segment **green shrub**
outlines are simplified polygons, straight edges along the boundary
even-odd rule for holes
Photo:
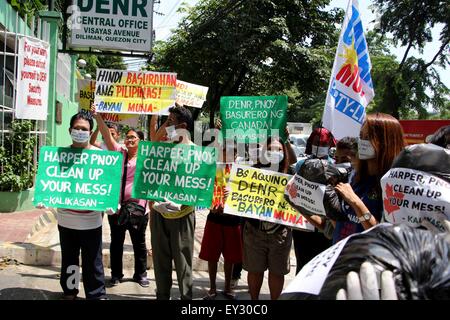
[[[4,191],[17,192],[26,190],[33,186],[36,169],[33,160],[34,151],[37,141],[36,137],[34,135],[30,135],[29,132],[33,130],[34,124],[32,121],[16,120],[12,122],[10,133],[4,134],[4,142],[3,146],[0,146],[0,191]]]

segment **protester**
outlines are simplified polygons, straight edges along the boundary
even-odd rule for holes
[[[103,150],[108,150],[107,146],[106,146],[105,142],[98,142],[97,139],[99,131],[98,125],[96,129],[91,136],[90,141],[91,144]],[[112,123],[108,122],[106,122],[106,124],[113,139],[117,142],[119,142],[120,136],[119,129],[118,131],[118,126]]]
[[[140,131],[133,129],[128,130],[126,134],[125,143],[126,149],[121,146],[113,137],[100,114],[93,113],[108,150],[122,152],[124,156],[124,166],[123,168],[120,207],[116,214],[108,216],[111,232],[110,256],[111,272],[111,285],[116,286],[121,282],[124,276],[123,271],[123,248],[126,232],[128,229],[133,247],[135,259],[133,280],[138,283],[143,287],[149,287],[149,282],[147,275],[147,251],[145,239],[145,234],[148,223],[148,206],[146,200],[138,199],[133,199],[131,195],[136,166],[138,147],[139,142],[144,140],[144,134]]]
[[[244,225],[244,235],[243,239],[244,245],[243,267],[248,273],[248,282],[250,294],[252,300],[258,300],[260,291],[262,284],[265,270],[269,269],[269,276],[268,281],[271,299],[276,300],[281,293],[284,283],[284,276],[289,273],[290,265],[290,252],[292,240],[292,233],[291,228],[284,225],[253,219],[247,219]],[[266,145],[262,147],[262,157],[258,157],[258,163],[253,167],[285,173],[286,173],[289,162],[288,155],[285,144],[274,138],[269,138]]]
[[[336,146],[335,159],[335,163],[336,167],[340,166],[347,169],[345,172],[351,171],[353,167],[356,163],[358,148],[358,142],[357,138],[351,137],[345,137],[337,142]],[[303,215],[314,227],[323,232],[328,239],[332,239],[332,236],[336,222],[333,218],[329,219],[329,218],[325,216],[315,215]],[[334,186],[338,183],[331,181],[332,179],[331,177],[328,181],[329,185],[327,187],[325,192],[328,192],[328,188],[334,192]]]
[[[192,273],[193,250],[194,246],[195,218],[195,206],[178,205],[170,201],[165,202],[155,202],[151,210],[150,229],[151,227],[151,240],[153,251],[153,258],[157,295],[157,299],[162,300],[166,300],[170,299],[170,293],[172,285],[172,260],[174,261],[181,298],[183,300],[188,300],[192,299],[192,288],[193,284]],[[177,143],[189,145],[195,144],[190,139],[189,131],[193,129],[193,120],[191,112],[187,109],[177,105],[169,109],[169,116],[167,120],[164,124],[167,134],[167,139],[172,143]]]
[[[82,276],[86,299],[106,299],[106,294],[104,272],[102,257],[102,223],[103,213],[99,211],[66,209],[58,208],[57,213],[58,226],[61,250],[61,274],[60,283],[63,290],[65,300],[76,300],[79,291],[78,288],[69,288],[69,278],[75,271],[72,266],[79,268],[79,257],[81,249],[82,267]],[[78,113],[71,117],[69,132],[72,139],[72,144],[68,147],[76,149],[81,149],[100,150],[91,145],[89,141],[93,126],[93,119],[82,113]]]
[[[204,260],[208,261],[208,268],[210,283],[210,290],[203,299],[206,300],[214,300],[217,295],[216,283],[217,267],[221,253],[224,258],[224,269],[225,281],[223,295],[229,299],[234,299],[235,296],[231,287],[231,280],[233,265],[242,262],[242,247],[241,238],[240,217],[226,214],[223,213],[225,201],[228,193],[225,188],[228,182],[231,168],[231,164],[226,163],[227,155],[227,151],[232,153],[234,158],[234,148],[227,149],[225,142],[222,146],[222,162],[217,164],[217,171],[214,188],[215,194],[210,212],[207,217],[199,257]]]
[[[308,261],[331,245],[331,241],[325,237],[322,231],[318,229],[313,232],[308,232],[294,229],[292,234],[294,242],[294,246],[296,258],[296,272],[297,274]],[[337,144],[336,143],[332,133],[325,128],[315,128],[308,139],[305,151],[309,158],[317,158],[327,160],[331,163],[334,161],[329,156],[329,149]],[[295,167],[295,173],[298,173],[305,160],[305,159],[298,161]],[[317,225],[322,224],[321,219],[311,218],[309,221]]]
[[[395,157],[402,151],[405,145],[402,128],[398,120],[389,115],[380,113],[366,115],[366,119],[361,128],[360,135],[360,139],[358,143],[358,159],[354,173],[350,179],[350,183],[339,183],[335,188],[339,193],[344,201],[342,205],[343,214],[348,217],[349,221],[337,221],[333,236],[333,244],[353,233],[358,233],[375,225],[380,221],[383,209],[383,204],[381,192],[380,181],[381,177],[389,170]]]
[[[356,164],[358,148],[358,139],[353,137],[344,137],[338,141],[336,145],[335,162],[336,164],[351,163],[353,167]]]

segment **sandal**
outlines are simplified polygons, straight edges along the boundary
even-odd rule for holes
[[[235,293],[231,292],[229,292],[223,291],[222,293],[226,299],[231,300],[236,300],[236,296]]]
[[[202,299],[205,300],[215,300],[217,296],[217,292],[211,293],[208,292]]]

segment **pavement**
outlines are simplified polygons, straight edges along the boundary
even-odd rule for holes
[[[59,238],[55,213],[51,210],[35,209],[36,210],[8,213],[0,213],[0,300],[8,299],[19,300],[50,300],[61,299],[61,289],[59,283],[60,264],[61,260]],[[124,247],[124,272],[126,281],[115,287],[107,287],[108,297],[113,300],[126,299],[156,299],[150,240],[150,231],[147,227],[148,273],[151,287],[143,288],[131,280],[134,264],[134,259],[131,241],[127,232]],[[207,270],[207,262],[198,258],[208,210],[197,210],[194,247],[193,275],[194,281],[194,299],[201,299],[209,289],[209,278]],[[103,257],[106,280],[110,279],[109,258],[110,228],[105,214],[103,226]],[[243,269],[239,285],[235,291],[237,300],[250,300],[246,281],[247,275]],[[292,247],[291,256],[291,271],[285,278],[285,287],[295,276],[295,254]],[[224,280],[223,275],[223,258],[221,257],[217,279],[217,288],[219,292],[223,289]],[[266,272],[261,292],[260,299],[265,300],[270,299]],[[172,277],[174,281],[172,292],[172,298],[177,299],[179,295],[175,271]],[[223,295],[218,294],[216,300],[227,300]],[[80,297],[84,298],[84,292],[80,283]]]

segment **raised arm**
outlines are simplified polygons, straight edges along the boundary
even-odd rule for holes
[[[96,141],[98,140],[97,139],[99,131],[98,125],[96,129],[91,136],[90,140],[90,144],[96,146],[96,147],[100,147],[100,143]]]
[[[101,115],[94,111],[93,110],[93,115],[96,120],[98,128],[108,149],[109,150],[113,151],[117,150],[119,145],[117,143],[113,138]]]
[[[297,161],[297,157],[294,150],[293,149],[289,139],[289,133],[287,128],[287,126],[285,130],[286,138],[285,145],[289,160],[289,165],[295,164]]]
[[[154,142],[162,141],[163,137],[167,134],[166,133],[165,129],[167,125],[167,121],[162,124],[161,127],[158,128],[157,124],[159,117],[158,115],[153,115],[150,122],[150,135],[151,141],[156,141]]]

